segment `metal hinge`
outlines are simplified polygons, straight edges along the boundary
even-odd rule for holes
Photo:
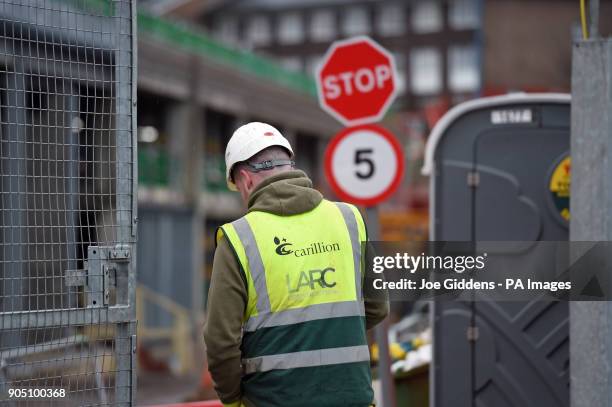
[[[114,265],[109,264],[105,264],[101,267],[103,267],[103,305],[109,305],[111,292],[112,287],[116,287],[116,269]]]
[[[467,329],[466,334],[467,340],[471,342],[475,342],[479,337],[479,328],[476,326],[469,326]]]
[[[478,172],[474,171],[471,171],[467,173],[467,185],[472,188],[475,188],[479,186],[480,180],[480,176]]]
[[[83,269],[66,271],[64,278],[65,286],[74,287],[82,287],[86,302],[87,307],[101,307],[111,305],[111,298],[118,285],[118,274],[125,275],[129,272],[127,265],[131,260],[132,254],[131,247],[126,245],[117,245],[108,247],[100,246],[89,246],[87,261],[85,261]],[[115,302],[120,302],[125,296],[116,295]]]
[[[138,371],[137,366],[137,335],[133,334],[131,337],[131,377],[130,394],[130,398],[132,402],[132,405],[136,405],[136,393],[137,371]]]

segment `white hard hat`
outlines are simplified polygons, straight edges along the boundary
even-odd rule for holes
[[[256,154],[265,149],[272,146],[281,146],[288,150],[292,158],[293,156],[293,151],[289,142],[278,130],[269,124],[258,122],[251,122],[238,128],[233,134],[227,145],[225,153],[226,173],[226,177],[228,188],[233,191],[237,191],[236,185],[231,178],[231,170],[235,164],[247,160]]]

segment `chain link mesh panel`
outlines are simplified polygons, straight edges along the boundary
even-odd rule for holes
[[[129,405],[133,402],[134,364],[134,297],[135,173],[134,167],[135,87],[135,5],[132,0],[0,0],[0,405]]]

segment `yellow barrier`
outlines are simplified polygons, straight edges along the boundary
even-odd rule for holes
[[[191,334],[191,324],[188,310],[167,297],[156,292],[142,285],[138,285],[136,292],[136,307],[138,323],[138,338],[139,342],[148,339],[169,339],[171,346],[171,350],[172,354],[177,356],[178,364],[173,371],[178,374],[184,374],[194,370],[193,345]],[[146,326],[146,303],[148,302],[155,305],[168,312],[173,318],[173,325],[168,328],[155,328]]]

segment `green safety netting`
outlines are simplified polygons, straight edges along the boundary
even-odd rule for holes
[[[186,49],[200,53],[219,62],[228,64],[241,71],[259,76],[280,84],[311,95],[316,96],[316,89],[314,81],[306,75],[287,70],[275,62],[246,51],[232,48],[213,40],[203,33],[187,25],[162,19],[142,11],[138,12],[138,24],[139,32],[173,43]]]
[[[184,22],[172,21],[152,14],[140,9],[137,13],[138,32],[155,38],[155,39],[175,45],[189,51],[197,53],[232,67],[248,74],[252,74],[314,97],[316,93],[316,86],[313,79],[306,75],[285,69],[279,64],[267,58],[262,57],[248,51],[228,46],[212,39],[200,29]],[[89,13],[109,16],[113,14],[113,0],[55,0],[61,3],[84,10]]]

